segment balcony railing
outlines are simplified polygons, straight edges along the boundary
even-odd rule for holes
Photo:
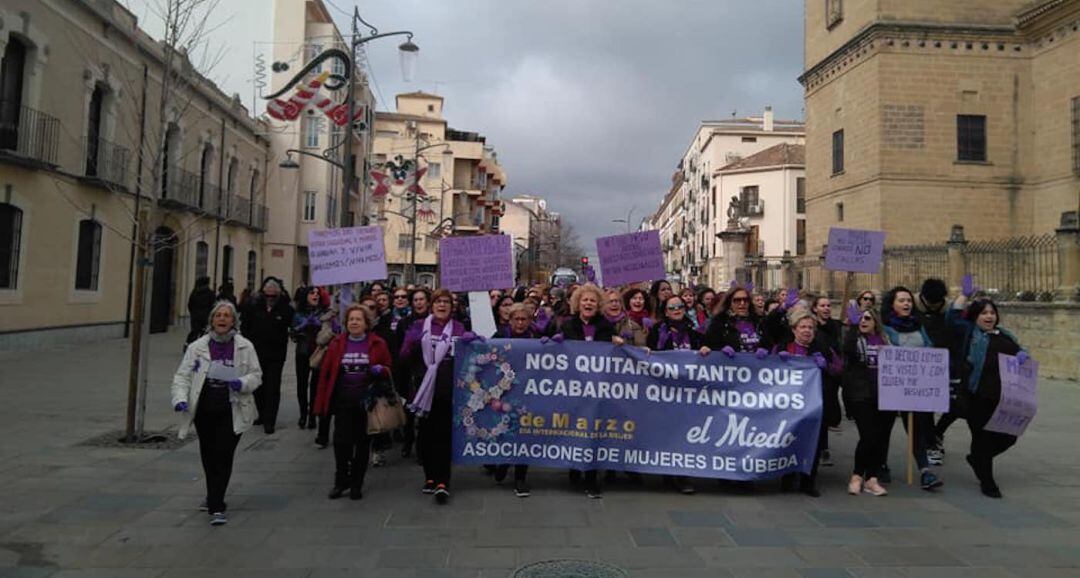
[[[26,106],[18,106],[6,101],[0,101],[0,154],[12,155],[54,166],[57,164],[60,123],[56,118]]]
[[[83,138],[83,145],[85,156],[85,176],[100,181],[127,189],[129,188],[129,170],[130,150],[104,139],[93,139]]]
[[[160,203],[167,206],[176,206],[197,210],[201,209],[199,201],[199,193],[200,179],[198,175],[187,171],[175,165],[167,165],[162,172]]]

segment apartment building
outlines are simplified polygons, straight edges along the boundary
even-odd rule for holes
[[[186,298],[198,277],[210,276],[215,286],[231,280],[238,291],[256,284],[264,269],[259,253],[266,219],[265,183],[270,157],[265,125],[251,118],[236,96],[229,97],[196,71],[186,52],[160,43],[141,30],[135,16],[116,1],[8,0],[0,8],[0,53],[3,57],[0,79],[0,349],[22,349],[124,335],[129,315],[136,215],[145,214],[154,237],[150,322],[152,331],[163,331],[186,315]]]

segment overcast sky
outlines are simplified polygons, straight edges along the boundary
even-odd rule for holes
[[[634,208],[633,224],[655,209],[669,185],[671,175],[701,120],[760,114],[766,103],[773,106],[778,118],[803,118],[802,92],[797,80],[802,60],[802,3],[795,0],[542,0],[358,0],[362,16],[383,31],[411,29],[421,50],[414,81],[403,83],[394,37],[367,45],[381,111],[393,109],[395,93],[422,90],[445,97],[445,116],[452,128],[481,132],[496,149],[509,177],[504,197],[531,193],[548,199],[550,209],[560,212],[575,225],[590,253],[596,251],[592,238],[625,231],[625,225],[613,223]],[[239,92],[246,104],[251,102],[254,43],[272,41],[272,0],[224,0],[211,20],[220,24],[211,41],[226,55],[210,76],[228,93]],[[158,34],[146,6],[161,0],[125,0],[151,34]],[[335,7],[351,13],[354,0],[326,0],[341,30],[349,31],[349,18]]]

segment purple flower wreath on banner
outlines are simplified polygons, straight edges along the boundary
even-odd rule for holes
[[[501,398],[514,386],[516,374],[507,360],[500,353],[511,349],[511,345],[506,343],[501,350],[497,347],[475,350],[469,353],[467,359],[467,369],[464,378],[457,380],[455,387],[469,391],[468,400],[454,418],[455,424],[463,426],[468,437],[489,440],[494,440],[504,435],[513,436],[518,430],[521,416],[528,412],[524,407],[516,407]],[[486,373],[493,373],[496,378],[494,385],[486,387],[480,378]]]

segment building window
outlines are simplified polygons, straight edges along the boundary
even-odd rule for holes
[[[796,177],[796,209],[797,213],[806,213],[805,182],[805,177]]]
[[[198,241],[196,244],[195,263],[195,275],[196,279],[208,276],[209,247],[207,243],[203,241]]]
[[[18,285],[19,259],[21,246],[22,210],[9,203],[0,203],[0,289],[15,289]]]
[[[314,191],[305,191],[304,194],[303,217],[303,221],[307,222],[311,222],[315,220],[316,212],[316,201],[317,193]]]
[[[323,46],[320,44],[312,44],[307,48],[309,48],[308,59],[309,62],[315,59],[323,50]],[[322,65],[321,63],[313,69],[314,73],[322,73]]]
[[[825,20],[826,28],[830,29],[839,23],[843,18],[843,13],[842,0],[825,0]]]
[[[27,47],[14,36],[5,34],[7,41],[0,66],[0,150],[17,150],[19,143],[20,116],[27,113],[22,110],[22,102],[24,83],[24,74],[27,52]]]
[[[424,251],[435,251],[438,246],[438,239],[428,236],[424,236]]]
[[[411,235],[407,233],[400,233],[398,236],[398,250],[409,250],[411,247]]]
[[[796,236],[796,255],[806,255],[806,223],[805,219],[797,219]]]
[[[844,222],[844,202],[837,202],[835,206],[836,206],[836,214],[837,222]]]
[[[1072,136],[1073,166],[1074,174],[1080,175],[1080,95],[1071,99],[1072,113]]]
[[[842,129],[833,133],[832,138],[832,174],[838,174],[844,172],[844,132]]]
[[[328,195],[327,208],[326,223],[328,227],[333,225],[335,221],[335,217],[337,214],[337,201],[336,196],[331,194],[332,195]]]
[[[209,182],[213,160],[213,147],[206,145],[203,149],[200,164],[199,197],[199,208],[205,210],[207,207],[206,193],[210,192],[209,187]]]
[[[256,279],[257,259],[257,253],[253,250],[249,250],[247,256],[246,287],[250,290],[254,289]]]
[[[304,146],[308,148],[317,148],[319,145],[319,138],[321,127],[321,119],[311,117],[307,119],[305,126],[305,131]]]
[[[437,162],[429,162],[427,166],[428,170],[426,174],[427,177],[433,179],[441,179],[441,164]]]
[[[102,137],[102,127],[105,90],[101,85],[96,85],[91,96],[88,113],[85,175],[98,176],[99,151]]]
[[[345,76],[345,65],[343,61],[338,58],[332,59],[331,70],[332,74],[340,76]]]
[[[233,247],[229,245],[225,245],[222,249],[222,262],[221,281],[223,284],[227,282],[231,283],[233,278],[232,274],[233,258]]]
[[[962,161],[968,161],[983,162],[987,160],[986,147],[986,117],[982,115],[957,115],[957,160]]]
[[[419,275],[418,280],[418,284],[430,288],[434,288],[434,275],[429,273],[424,273]]]
[[[98,287],[98,281],[100,265],[102,226],[92,219],[86,219],[79,222],[75,286],[76,290],[96,291]]]
[[[759,186],[748,186],[740,188],[740,194],[741,214],[748,216],[760,214],[759,190]]]

